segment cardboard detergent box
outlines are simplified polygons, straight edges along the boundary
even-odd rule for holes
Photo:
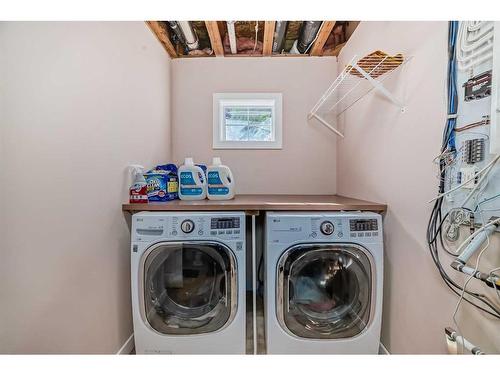
[[[176,164],[166,164],[164,165],[160,165],[149,171],[144,174],[147,184],[147,193],[149,202],[163,202],[178,199],[178,177]]]

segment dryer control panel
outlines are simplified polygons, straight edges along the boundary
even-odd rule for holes
[[[377,214],[371,213],[360,212],[358,213],[343,213],[321,214],[311,213],[307,215],[299,213],[277,213],[268,215],[267,226],[268,240],[272,243],[289,243],[302,241],[341,242],[373,242],[382,241],[382,231],[381,216]]]
[[[379,233],[379,229],[378,220],[373,218],[368,218],[366,219],[349,219],[349,223],[350,237],[355,238],[366,237],[364,238],[373,237],[378,237]]]

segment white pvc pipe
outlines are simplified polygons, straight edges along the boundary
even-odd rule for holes
[[[466,264],[467,262],[476,251],[478,251],[484,241],[496,230],[496,226],[493,225],[487,228],[486,228],[474,237],[457,258],[461,263]]]
[[[191,25],[189,21],[177,21],[180,28],[184,36],[186,43],[187,46],[189,50],[195,50],[199,48],[199,43],[198,38],[194,32]]]
[[[237,54],[237,44],[236,40],[235,27],[234,28],[235,21],[228,21],[226,22],[228,31],[230,47],[232,55],[233,54]]]
[[[463,241],[461,245],[456,249],[456,253],[457,253],[461,254],[464,247],[472,240],[481,233],[485,231],[486,229],[490,228],[500,222],[500,218],[491,221],[486,224],[485,224],[473,233],[467,238]]]

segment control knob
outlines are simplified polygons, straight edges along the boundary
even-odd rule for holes
[[[334,226],[332,222],[328,221],[325,221],[321,223],[320,228],[321,232],[325,235],[331,235],[334,231]]]
[[[192,233],[195,227],[194,222],[191,220],[187,219],[187,220],[182,221],[181,226],[181,230],[185,233],[187,234]]]

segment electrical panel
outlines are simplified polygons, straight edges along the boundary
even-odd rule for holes
[[[447,165],[444,183],[446,191],[462,186],[446,196],[444,207],[446,212],[462,211],[468,212],[461,209],[464,201],[467,209],[474,214],[475,225],[480,225],[493,216],[500,216],[500,161],[492,167],[484,181],[480,180],[484,172],[480,171],[487,166],[500,151],[500,130],[499,126],[500,116],[500,22],[484,22],[483,30],[475,30],[465,42],[460,40],[460,32],[457,42],[457,56],[456,83],[458,99],[458,108],[455,129],[455,155],[446,155],[441,160]],[[479,35],[490,40],[487,44],[480,45],[476,51],[471,50],[465,43]],[[450,230],[454,234],[456,228],[452,226]]]
[[[490,245],[489,237],[492,232],[499,229],[492,225],[484,226],[496,216],[500,216],[500,155],[495,155],[498,151],[495,138],[498,111],[497,107],[500,69],[494,67],[494,54],[500,52],[495,46],[500,43],[500,33],[495,33],[494,28],[500,29],[500,24],[489,21],[454,21],[449,24],[449,51],[453,53],[448,55],[448,115],[443,136],[443,150],[436,160],[440,166],[439,183],[445,199],[438,201],[433,208],[428,227],[427,238],[432,258],[441,276],[447,284],[460,298],[453,315],[454,320],[467,288],[470,299],[466,301],[477,307],[485,310],[481,304],[486,305],[488,313],[500,318],[500,313],[498,300],[491,304],[485,300],[490,292],[476,289],[467,284],[475,277],[493,289],[500,277],[488,270],[484,263],[488,262],[497,265],[498,249]],[[446,261],[451,268],[470,276],[463,284],[448,275]],[[474,270],[468,261],[474,253],[476,265]],[[440,259],[440,249],[450,255]],[[480,266],[481,257],[488,250]]]

